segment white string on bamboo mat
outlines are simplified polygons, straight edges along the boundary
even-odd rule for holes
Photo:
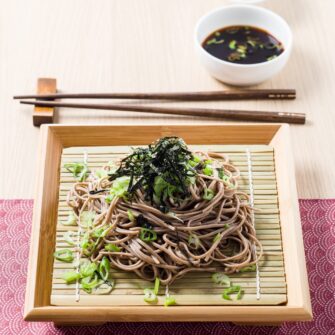
[[[252,218],[252,223],[255,229],[254,203],[254,197],[253,178],[252,163],[250,150],[247,147],[246,151],[248,167],[249,188],[250,198],[250,204],[252,208],[252,212],[251,216]],[[260,275],[258,261],[256,264],[256,299],[259,300],[261,296],[260,279]],[[256,253],[256,247],[254,243],[253,248],[255,255]]]
[[[79,275],[80,269],[80,261],[81,251],[80,242],[82,231],[82,229],[80,225],[78,229],[77,240],[77,253],[76,262],[77,262],[76,267],[76,271]],[[76,284],[76,302],[79,302],[80,300],[80,287],[79,280],[77,277]],[[88,155],[87,150],[84,150],[84,163],[87,167],[88,161]]]

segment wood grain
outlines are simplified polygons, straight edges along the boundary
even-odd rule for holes
[[[229,0],[140,0],[100,0],[98,6],[95,0],[82,1],[78,0],[32,0],[28,1],[13,0],[4,2],[0,15],[0,91],[0,140],[0,156],[3,164],[0,176],[0,198],[33,198],[39,130],[31,126],[31,107],[19,106],[12,98],[14,94],[35,92],[36,78],[44,76],[56,77],[61,91],[93,92],[92,90],[104,92],[179,91],[221,90],[227,87],[210,77],[197,60],[193,45],[193,29],[198,19],[212,9],[227,4]],[[297,99],[293,101],[245,101],[190,103],[186,106],[302,112],[306,113],[309,121],[304,127],[292,125],[292,144],[296,171],[299,198],[321,198],[334,197],[335,179],[335,155],[330,154],[329,149],[334,140],[335,114],[333,110],[333,99],[335,88],[335,58],[329,56],[335,53],[335,44],[323,41],[332,41],[335,33],[334,17],[335,4],[333,0],[314,1],[270,0],[259,4],[273,10],[285,18],[291,27],[294,35],[293,52],[285,69],[271,80],[259,86],[259,88],[286,88],[293,87],[297,89]],[[61,112],[56,117],[56,122],[88,124],[206,124],[204,120],[182,117],[158,116],[116,113],[112,117],[102,111],[81,111],[78,119],[78,112]],[[13,173],[23,161],[25,167],[18,173]]]
[[[49,123],[53,123],[54,117],[55,107],[41,106],[35,106],[33,112],[33,125],[35,126],[39,126],[42,124]],[[52,78],[39,78],[37,82],[37,93],[44,95],[42,94],[56,93],[57,87],[57,83],[56,79]],[[39,98],[39,100],[44,100],[41,98]]]

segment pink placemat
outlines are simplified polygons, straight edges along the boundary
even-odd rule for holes
[[[0,312],[0,334],[82,334],[116,334],[120,335],[135,334],[139,335],[162,334],[198,335],[213,334],[272,334],[335,334],[335,199],[333,200],[301,200],[300,204],[309,279],[314,316],[314,321],[310,322],[285,323],[280,327],[257,327],[237,326],[231,323],[223,323],[219,322],[211,323],[198,322],[190,323],[111,323],[96,327],[77,327],[55,328],[52,323],[26,323],[22,318],[29,247],[29,242],[33,204],[32,200],[0,200]]]

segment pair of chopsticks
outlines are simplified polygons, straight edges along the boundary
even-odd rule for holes
[[[118,104],[103,104],[75,103],[48,101],[55,99],[125,99],[148,100],[192,101],[208,101],[231,100],[249,100],[253,99],[272,100],[291,100],[296,98],[296,91],[293,89],[259,89],[257,90],[232,90],[197,92],[182,92],[160,93],[78,93],[74,94],[70,93],[43,94],[37,95],[24,95],[14,96],[14,99],[20,99],[20,103],[37,106],[77,108],[86,109],[111,110],[124,111],[142,112],[158,114],[165,114],[195,116],[209,117],[214,118],[223,118],[235,120],[272,122],[283,122],[299,124],[304,124],[306,120],[305,113],[296,113],[265,111],[239,110],[224,109],[204,108],[195,108],[163,107],[144,105]],[[37,99],[33,101],[21,99]]]

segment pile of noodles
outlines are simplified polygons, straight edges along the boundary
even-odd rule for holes
[[[164,213],[158,209],[145,197],[143,189],[137,189],[130,201],[126,198],[114,197],[110,202],[106,200],[114,181],[110,181],[108,176],[98,179],[92,172],[85,182],[78,182],[74,184],[67,197],[67,203],[73,210],[78,219],[78,224],[87,232],[87,227],[80,222],[81,213],[85,211],[96,212],[94,222],[88,230],[89,239],[94,248],[91,254],[85,255],[93,262],[99,262],[103,256],[107,256],[112,266],[119,269],[136,273],[139,277],[149,281],[159,278],[162,284],[168,285],[191,271],[224,272],[228,274],[240,271],[242,268],[256,264],[262,254],[262,246],[256,237],[256,233],[253,224],[253,210],[250,206],[248,196],[238,190],[239,171],[231,164],[225,155],[209,152],[197,152],[196,155],[205,161],[211,159],[213,166],[221,168],[227,177],[223,180],[216,175],[210,176],[200,173],[195,175],[195,182],[189,185],[189,196],[181,201],[177,201],[172,198],[167,199],[169,211]],[[148,242],[144,241],[139,237],[141,228],[138,218],[147,222],[157,235],[157,240]],[[105,237],[99,239],[90,233],[99,228],[108,226],[109,230]],[[210,200],[202,199],[205,188],[213,191],[214,197]],[[110,243],[118,247],[115,251],[109,251],[104,248]],[[108,171],[111,167],[107,166],[103,169]],[[98,189],[103,191],[95,193]],[[129,210],[132,214],[130,219]]]

